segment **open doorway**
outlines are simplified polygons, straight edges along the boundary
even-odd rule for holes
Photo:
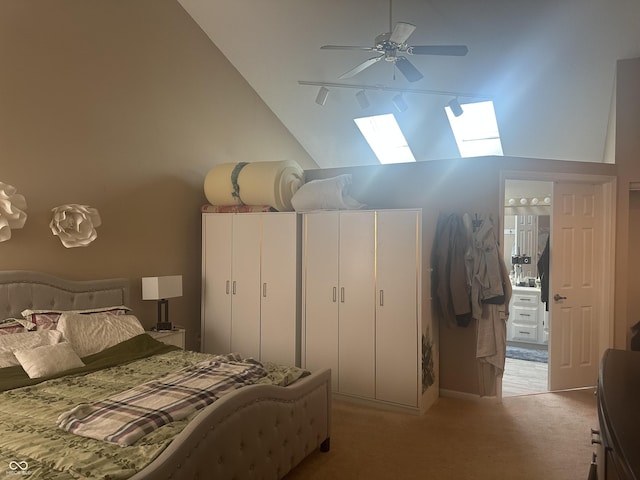
[[[599,361],[604,351],[613,346],[613,285],[615,258],[615,211],[616,185],[614,177],[596,175],[542,172],[501,172],[504,212],[506,208],[527,203],[533,209],[531,199],[524,194],[517,201],[516,193],[507,189],[513,186],[522,187],[528,184],[534,186],[540,182],[552,186],[550,223],[551,237],[549,254],[548,314],[537,315],[542,319],[548,354],[548,374],[547,389],[551,391],[590,387],[596,385]],[[521,281],[529,281],[526,274],[518,271]],[[515,323],[518,315],[511,314],[509,321]],[[508,381],[511,370],[505,372]],[[506,391],[503,378],[503,397]],[[511,259],[510,252],[504,258]]]
[[[503,252],[513,289],[509,310],[510,314],[507,324],[507,351],[502,386],[502,397],[548,392],[549,342],[549,320],[548,304],[543,302],[540,273],[538,265],[547,247],[551,225],[553,183],[544,181],[512,180],[505,179]]]

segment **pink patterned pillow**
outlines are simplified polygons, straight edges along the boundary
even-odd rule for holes
[[[27,318],[36,325],[36,330],[52,330],[56,329],[57,324],[59,317],[63,314],[59,313],[34,313]]]
[[[22,312],[22,315],[29,321],[36,325],[36,330],[52,330],[56,329],[58,321],[61,316],[66,311],[58,311],[54,310],[50,311],[42,310],[31,310],[27,309]],[[81,310],[74,310],[68,311],[74,313],[89,314],[93,313],[106,312],[115,315],[123,315],[128,314],[129,308],[124,306],[114,306],[110,307]]]
[[[24,333],[28,332],[28,330],[23,323],[16,319],[8,318],[0,321],[0,335],[5,335],[19,333]],[[30,323],[24,320],[22,322]]]

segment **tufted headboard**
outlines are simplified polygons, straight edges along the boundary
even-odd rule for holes
[[[82,281],[67,280],[44,273],[32,271],[13,270],[11,271],[0,271],[0,319],[14,317],[19,317],[24,309],[76,310],[129,304],[129,280],[122,278]]]

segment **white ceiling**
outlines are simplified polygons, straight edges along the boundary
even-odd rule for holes
[[[298,80],[376,85],[389,87],[472,93],[490,96],[494,101],[505,155],[524,157],[599,162],[603,160],[617,59],[640,57],[640,0],[394,0],[392,22],[405,21],[418,26],[407,42],[412,45],[435,44],[467,44],[470,53],[464,57],[410,56],[411,62],[424,74],[424,79],[411,84],[387,62],[379,62],[350,80],[339,80],[338,76],[370,57],[372,52],[320,50],[323,44],[372,46],[375,36],[389,30],[389,0],[178,0],[252,87],[322,168],[378,163],[352,120],[363,115],[394,112],[418,161],[459,157],[443,108],[450,96],[404,94],[410,109],[399,114],[389,101],[393,93],[369,90],[370,108],[362,110],[355,98],[356,89],[332,89],[324,107],[314,102],[319,87],[298,85]]]

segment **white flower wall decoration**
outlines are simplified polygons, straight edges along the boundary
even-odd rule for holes
[[[95,228],[101,225],[101,219],[97,210],[86,205],[68,204],[52,208],[53,215],[50,225],[51,230],[53,234],[59,237],[63,245],[68,248],[87,246],[97,238],[97,233]]]
[[[23,227],[27,218],[26,210],[27,206],[24,196],[16,193],[16,188],[10,185],[0,182],[0,243],[10,239],[12,229],[19,229]]]

